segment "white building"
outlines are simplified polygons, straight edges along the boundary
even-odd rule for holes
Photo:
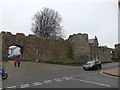
[[[9,46],[8,55],[9,53],[8,57],[17,56],[21,54],[20,52],[20,48],[16,46],[11,46],[10,48]]]

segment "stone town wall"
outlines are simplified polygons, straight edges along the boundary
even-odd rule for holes
[[[75,60],[79,62],[79,61],[81,62],[95,59],[96,60],[110,60],[112,55],[111,56],[111,51],[115,51],[113,49],[105,47],[93,46],[89,45],[88,38],[88,34],[84,34],[78,33],[79,34],[70,35],[68,39],[67,40],[51,38],[50,37],[46,37],[40,36],[42,37],[37,37],[34,35],[30,35],[26,36],[22,33],[18,33],[15,35],[14,35],[9,32],[2,32],[2,58],[3,60],[7,59],[8,55],[8,48],[11,46],[18,46],[22,49],[21,50],[22,55],[21,55],[24,60],[34,60],[38,58],[41,59],[45,60],[49,59],[58,58],[67,58]],[[118,53],[120,49],[118,49],[117,50],[118,46],[116,46],[116,52]],[[118,56],[119,58],[119,55]]]
[[[90,49],[88,39],[88,34],[84,34],[78,33],[79,34],[70,35],[69,39],[68,37],[68,42],[71,48],[71,51],[68,53],[71,53],[73,59],[79,61],[85,61],[90,60]]]
[[[113,56],[112,53],[113,50],[114,52],[114,49],[106,47],[98,47],[98,56],[99,60],[111,60]]]
[[[90,45],[90,52],[91,60],[99,60],[99,54],[98,56],[99,51],[98,50],[98,46],[96,46]]]
[[[97,38],[96,38],[92,40],[94,40],[94,42],[93,43],[89,43],[90,47],[90,52],[91,60],[110,60],[115,56],[114,53],[114,49],[110,48],[106,47],[108,46],[97,46],[99,45],[98,42]]]
[[[8,53],[8,48],[11,46],[19,46],[22,50],[22,58],[25,60],[35,60],[37,58],[44,59],[61,58],[69,58],[80,61],[83,60],[88,60],[90,54],[88,40],[88,35],[86,34],[78,34],[70,36],[68,40],[58,39],[46,37],[37,37],[34,35],[30,35],[26,36],[22,33],[18,33],[15,35],[13,35],[9,32],[2,32],[2,39],[3,45],[2,47],[3,59],[6,59],[6,57]]]
[[[115,58],[120,60],[120,44],[115,44]]]
[[[113,51],[114,53],[114,49],[102,46],[94,46],[90,45],[90,52],[91,60],[110,60],[114,57],[113,53],[114,55]]]

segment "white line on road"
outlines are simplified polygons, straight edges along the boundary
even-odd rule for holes
[[[58,78],[57,79],[53,79],[58,82],[62,81],[62,79]]]
[[[79,75],[72,75],[74,76],[69,76],[72,77],[77,77]]]
[[[77,80],[83,82],[94,84],[102,86],[111,87],[110,85],[107,85],[95,82],[88,81],[79,79],[72,78],[73,80]]]
[[[74,77],[85,76],[92,74],[95,74],[99,72],[90,73],[92,72],[84,74],[82,74],[74,75],[69,77]]]
[[[102,86],[111,87],[110,85],[107,85],[95,82],[88,81],[80,79],[77,79],[73,77],[77,77],[85,75],[91,74],[93,73],[88,73],[86,74],[80,74],[66,77],[64,77],[53,79],[54,81],[59,82],[64,80],[68,80],[72,79],[73,80],[77,80],[83,82],[94,84]],[[33,82],[33,84],[32,82],[33,86],[38,86],[39,85],[52,83],[52,80],[47,80],[43,81],[43,83],[39,82]],[[20,88],[26,88],[31,86],[28,84],[24,84],[20,86],[22,87]],[[9,88],[16,88],[16,86],[9,86],[11,87],[6,87]]]
[[[39,82],[38,82],[31,83],[35,86],[41,85],[43,84]]]
[[[9,88],[16,88],[16,86],[9,86],[11,87],[6,87]]]
[[[88,74],[78,74],[80,75],[75,75],[69,77],[77,77],[82,76],[86,76]]]
[[[31,86],[28,84],[24,84],[20,86],[22,87],[20,88],[26,88]]]
[[[68,77],[62,77],[63,80],[70,80],[72,78]]]
[[[48,80],[44,81],[45,84],[50,83],[52,83],[52,80]]]

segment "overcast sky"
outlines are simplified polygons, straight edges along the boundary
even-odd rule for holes
[[[18,32],[21,33],[25,33],[26,35],[30,34],[34,34],[31,31],[31,23],[33,22],[32,18],[33,18],[35,13],[41,10],[42,10],[43,7],[47,7],[53,9],[61,14],[61,16],[63,19],[62,23],[66,38],[70,37],[68,36],[70,35],[80,33],[86,33],[89,35],[89,39],[94,38],[96,35],[98,38],[99,43],[101,46],[106,45],[109,47],[114,47],[114,44],[118,43],[118,9],[117,0],[0,0],[0,31],[8,31],[13,33],[14,34]]]

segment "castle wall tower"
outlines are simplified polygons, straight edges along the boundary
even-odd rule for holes
[[[81,61],[81,62],[84,61],[90,60],[90,49],[88,41],[88,35],[87,34],[83,34],[79,33],[77,34],[71,35],[68,40],[71,47],[72,47],[72,52],[73,50],[72,55],[74,56],[72,56],[74,60]]]

